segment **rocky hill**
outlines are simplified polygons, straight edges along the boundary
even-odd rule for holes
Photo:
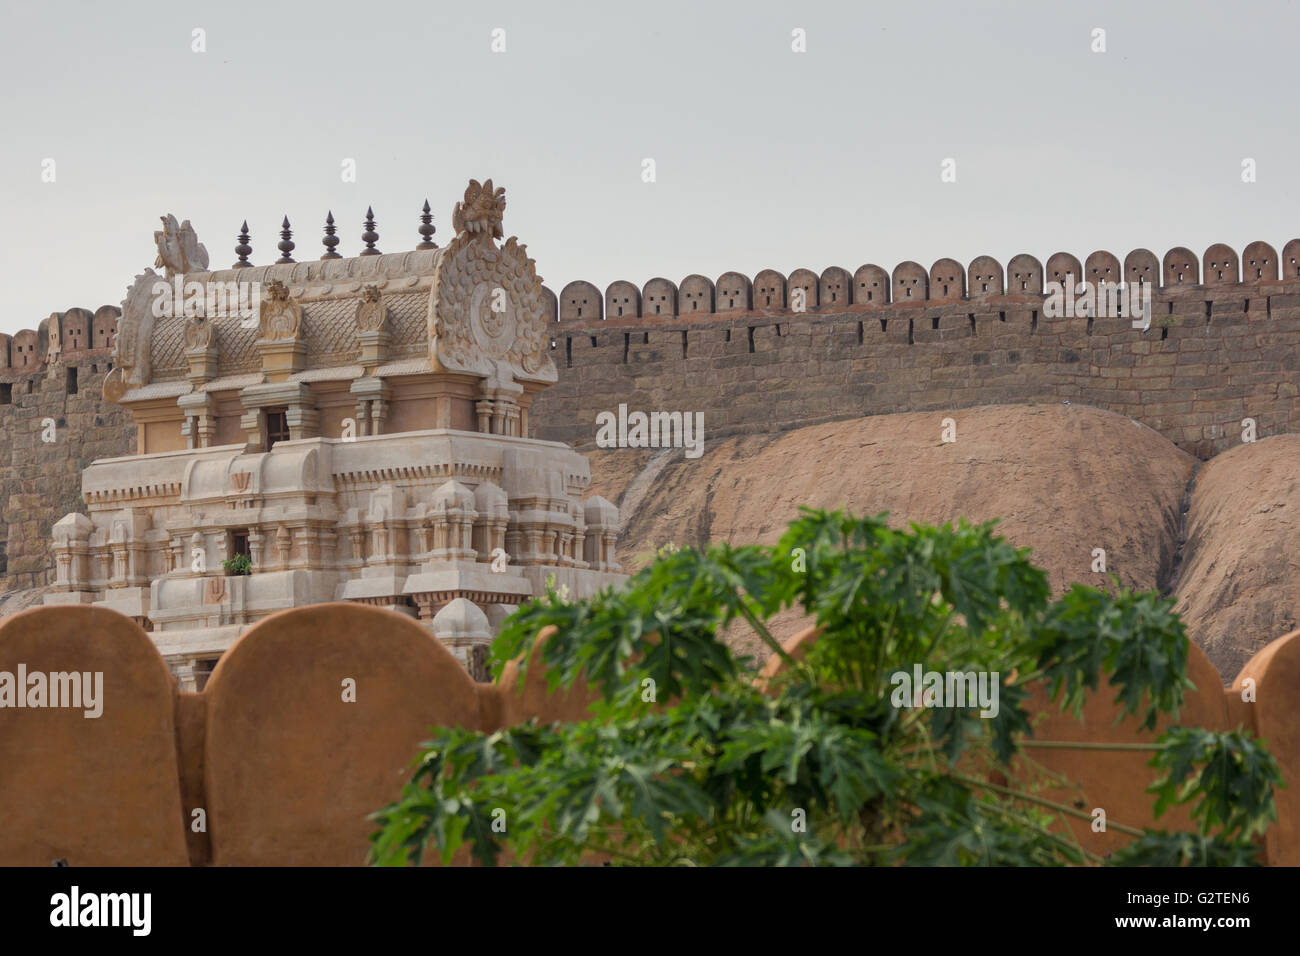
[[[812,426],[776,434],[741,436],[708,442],[702,458],[687,460],[680,450],[591,450],[593,490],[618,503],[625,516],[619,551],[626,565],[636,567],[657,547],[719,541],[737,544],[775,542],[800,505],[848,509],[857,513],[890,512],[892,523],[999,520],[999,531],[1014,544],[1030,547],[1058,593],[1073,583],[1104,584],[1111,573],[1125,585],[1175,595],[1192,639],[1205,649],[1227,684],[1256,649],[1294,628],[1300,589],[1300,562],[1288,549],[1300,511],[1300,435],[1271,438],[1236,448],[1203,464],[1148,427],[1116,414],[1081,405],[982,406],[957,412],[890,414]],[[790,636],[804,622],[792,614],[778,622],[778,636]],[[941,440],[944,417],[954,418],[956,442]],[[1097,549],[1104,551],[1106,574],[1096,573]],[[753,639],[740,635],[737,644],[757,651]]]
[[[1173,589],[1190,634],[1205,650],[1227,681],[1265,643],[1300,627],[1300,555],[1296,537],[1300,530],[1300,435],[1282,435],[1237,447],[1202,464],[1191,499],[1183,560]]]

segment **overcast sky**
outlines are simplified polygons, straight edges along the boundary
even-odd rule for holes
[[[490,178],[507,189],[506,232],[524,240],[551,289],[579,277],[596,283],[739,271],[895,263],[1031,253],[1152,250],[1265,240],[1278,247],[1300,234],[1296,170],[1300,149],[1295,75],[1300,19],[1295,3],[1065,3],[659,2],[418,2],[0,2],[0,251],[9,277],[0,309],[0,332],[34,326],[52,311],[119,303],[135,274],[154,262],[153,232],[166,211],[192,221],[215,266],[229,266],[240,222],[249,220],[256,265],[273,260],[281,217],[290,216],[300,261],[319,257],[324,214],[333,209],[345,255],[356,255],[366,205],[374,206],[384,252],[412,249],[422,200],[432,203],[440,245],[451,239],[450,211],[469,178]],[[940,181],[945,158],[956,160],[956,183]],[[1241,182],[1245,158],[1256,161],[1257,183]],[[1091,52],[1096,27],[1105,28],[1106,53]],[[194,29],[206,30],[206,53],[192,52]],[[356,183],[341,181],[342,162],[356,162]],[[791,51],[795,29],[806,31],[806,53]],[[654,159],[656,182],[643,182],[643,160]],[[491,52],[497,28],[504,30],[505,53]],[[41,181],[46,159],[54,159],[55,182]]]

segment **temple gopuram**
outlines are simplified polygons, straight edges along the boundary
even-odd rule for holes
[[[130,410],[138,429],[136,455],[96,460],[81,476],[87,514],[70,513],[54,526],[56,584],[46,604],[92,604],[117,610],[145,626],[185,689],[200,689],[218,658],[249,625],[280,610],[329,601],[360,602],[419,619],[472,671],[482,671],[486,645],[516,605],[552,586],[577,599],[624,580],[614,552],[620,514],[609,501],[583,495],[590,482],[587,460],[564,444],[529,437],[533,396],[557,380],[548,327],[556,305],[516,237],[503,241],[504,189],[472,181],[452,214],[456,235],[444,248],[433,243],[427,203],[415,251],[380,254],[370,213],[360,256],[340,257],[331,214],[319,261],[296,262],[287,219],[274,265],[251,266],[246,224],[232,269],[212,271],[190,224],[164,216],[156,267],[138,275],[123,304],[104,398]]]

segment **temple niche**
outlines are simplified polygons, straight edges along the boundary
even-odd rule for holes
[[[185,688],[197,689],[222,653],[255,621],[284,609],[333,600],[378,606],[420,620],[473,671],[481,667],[483,649],[515,606],[553,584],[577,600],[625,580],[615,556],[619,511],[602,497],[583,498],[591,479],[586,459],[563,444],[532,439],[529,412],[535,394],[557,380],[546,325],[548,296],[522,243],[503,238],[504,189],[472,181],[452,214],[456,235],[446,247],[305,262],[286,261],[250,267],[245,252],[230,270],[206,271],[209,256],[189,225],[167,215],[156,238],[163,275],[146,268],[127,292],[104,397],[131,410],[138,427],[136,455],[95,461],[82,474],[87,514],[70,514],[53,526],[56,580],[46,604],[92,604],[117,610],[144,625]],[[156,308],[159,284],[206,290],[205,307],[168,312]]]

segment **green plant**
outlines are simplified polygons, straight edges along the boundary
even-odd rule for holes
[[[238,553],[227,559],[223,560],[222,566],[228,575],[247,575],[251,574],[252,564],[250,557],[242,553]]]
[[[656,560],[681,549],[672,541],[651,551],[641,552],[633,557],[630,567],[637,570],[645,567]]]
[[[1271,792],[1281,776],[1269,752],[1247,734],[1172,727],[1146,745],[1036,741],[1026,703],[1034,687],[1079,716],[1086,696],[1106,677],[1121,711],[1151,729],[1162,714],[1176,720],[1186,688],[1187,638],[1170,600],[1151,594],[1077,587],[1052,602],[1045,574],[985,525],[895,530],[882,520],[805,509],[775,548],[715,546],[665,553],[618,590],[570,604],[552,592],[517,611],[492,646],[496,670],[531,647],[542,626],[558,628],[539,650],[552,689],[586,679],[601,693],[592,720],[544,727],[533,722],[490,733],[438,727],[397,802],[378,812],[371,859],[380,864],[418,863],[430,847],[446,861],[463,844],[487,864],[508,848],[517,858],[540,864],[589,862],[596,855],[633,865],[1249,863],[1258,855],[1254,841],[1276,816]],[[1112,819],[1107,826],[1137,838],[1108,862],[1080,846],[1062,821],[1090,816],[1042,792],[1071,785],[1032,760],[1039,748],[1149,749],[1161,776],[1152,787],[1157,815],[1174,804],[1190,804],[1196,833],[1146,832]],[[898,674],[919,665],[926,671],[990,673],[999,695],[997,707],[899,707]],[[755,682],[752,662],[737,659],[718,637],[723,627],[743,619],[787,666],[774,681]],[[800,661],[791,660],[765,626],[773,614],[796,604],[815,616],[822,633]]]

